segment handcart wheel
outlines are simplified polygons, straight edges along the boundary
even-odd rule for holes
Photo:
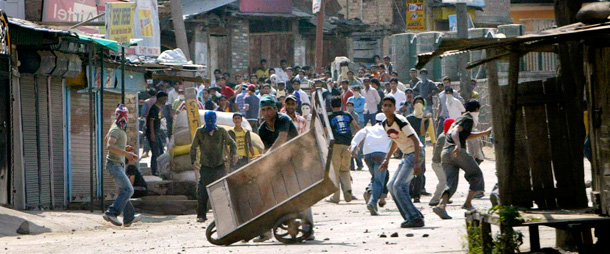
[[[216,228],[215,221],[212,221],[208,226],[206,230],[206,237],[209,242],[215,245],[223,245],[219,240],[217,237],[217,232]]]
[[[313,230],[313,224],[306,218],[300,214],[290,214],[284,216],[277,221],[276,222],[273,228],[274,237],[279,241],[286,244],[290,244],[295,243],[302,242],[308,238],[312,234]]]

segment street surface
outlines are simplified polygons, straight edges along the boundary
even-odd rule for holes
[[[448,206],[448,212],[453,220],[442,220],[434,214],[428,204],[430,197],[422,197],[422,202],[417,205],[425,216],[426,227],[415,229],[400,229],[402,219],[391,199],[384,208],[380,208],[380,216],[370,217],[361,194],[370,179],[370,175],[365,166],[365,171],[352,171],[354,192],[359,199],[348,203],[342,202],[338,205],[321,201],[313,207],[316,240],[304,244],[284,245],[273,239],[265,243],[236,243],[228,247],[214,246],[205,239],[205,228],[211,220],[204,223],[195,223],[195,215],[171,216],[146,216],[142,221],[127,228],[113,226],[103,220],[99,211],[92,213],[85,211],[61,211],[29,212],[63,226],[50,229],[54,232],[36,235],[9,236],[0,238],[0,253],[245,253],[358,253],[387,251],[392,254],[401,251],[408,253],[464,253],[465,235],[464,210],[460,209],[468,189],[468,185],[460,172],[460,185],[456,194],[452,199],[454,203]],[[495,170],[495,162],[489,157],[482,165],[485,181],[486,196],[482,199],[473,201],[474,207],[487,209],[491,206],[488,195],[496,181]],[[541,227],[540,231],[542,247],[554,247],[555,231],[549,228]],[[427,156],[426,190],[432,193],[437,182],[436,177],[430,167],[431,156]],[[529,251],[527,230],[523,229],[525,243],[522,247],[522,251]],[[392,173],[398,165],[399,160],[392,160],[389,167]],[[485,153],[487,157],[493,156],[493,151],[485,147]],[[586,161],[586,179],[590,180],[589,165]],[[426,153],[431,154],[431,149],[429,145]],[[398,237],[390,237],[393,233],[398,233]],[[208,218],[214,217],[209,213]]]

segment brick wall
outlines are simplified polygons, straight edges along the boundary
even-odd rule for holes
[[[345,18],[361,18],[364,23],[375,25],[391,25],[393,21],[393,17],[394,13],[393,8],[393,1],[389,0],[337,0],[343,9],[339,12],[345,16]],[[397,3],[405,4],[405,1],[398,1]],[[347,15],[349,6],[349,16]]]
[[[493,27],[504,24],[509,24],[513,22],[510,16],[510,12],[509,12],[511,5],[510,0],[485,0],[486,6],[482,9],[485,11],[477,11],[476,14],[475,25],[478,27]]]
[[[235,19],[230,22],[231,33],[229,54],[231,54],[230,58],[231,60],[230,72],[233,73],[239,72],[242,73],[247,73],[249,65],[249,26],[247,20],[239,19]]]

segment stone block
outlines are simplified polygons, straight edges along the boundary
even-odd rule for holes
[[[502,25],[498,26],[498,33],[501,33],[506,35],[506,37],[516,37],[524,34],[525,33],[525,29],[524,25],[518,24],[509,24],[507,25]]]

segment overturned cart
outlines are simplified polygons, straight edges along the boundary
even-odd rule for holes
[[[298,213],[309,208],[337,190],[338,183],[333,182],[333,173],[330,169],[333,141],[332,133],[329,128],[328,118],[319,119],[315,111],[327,115],[323,107],[318,107],[314,111],[311,129],[286,143],[277,149],[217,181],[207,186],[215,220],[207,227],[206,236],[209,242],[218,245],[229,245],[241,240],[248,240],[272,230],[276,239],[283,243],[294,243],[303,241],[311,235],[313,228],[310,220]]]

